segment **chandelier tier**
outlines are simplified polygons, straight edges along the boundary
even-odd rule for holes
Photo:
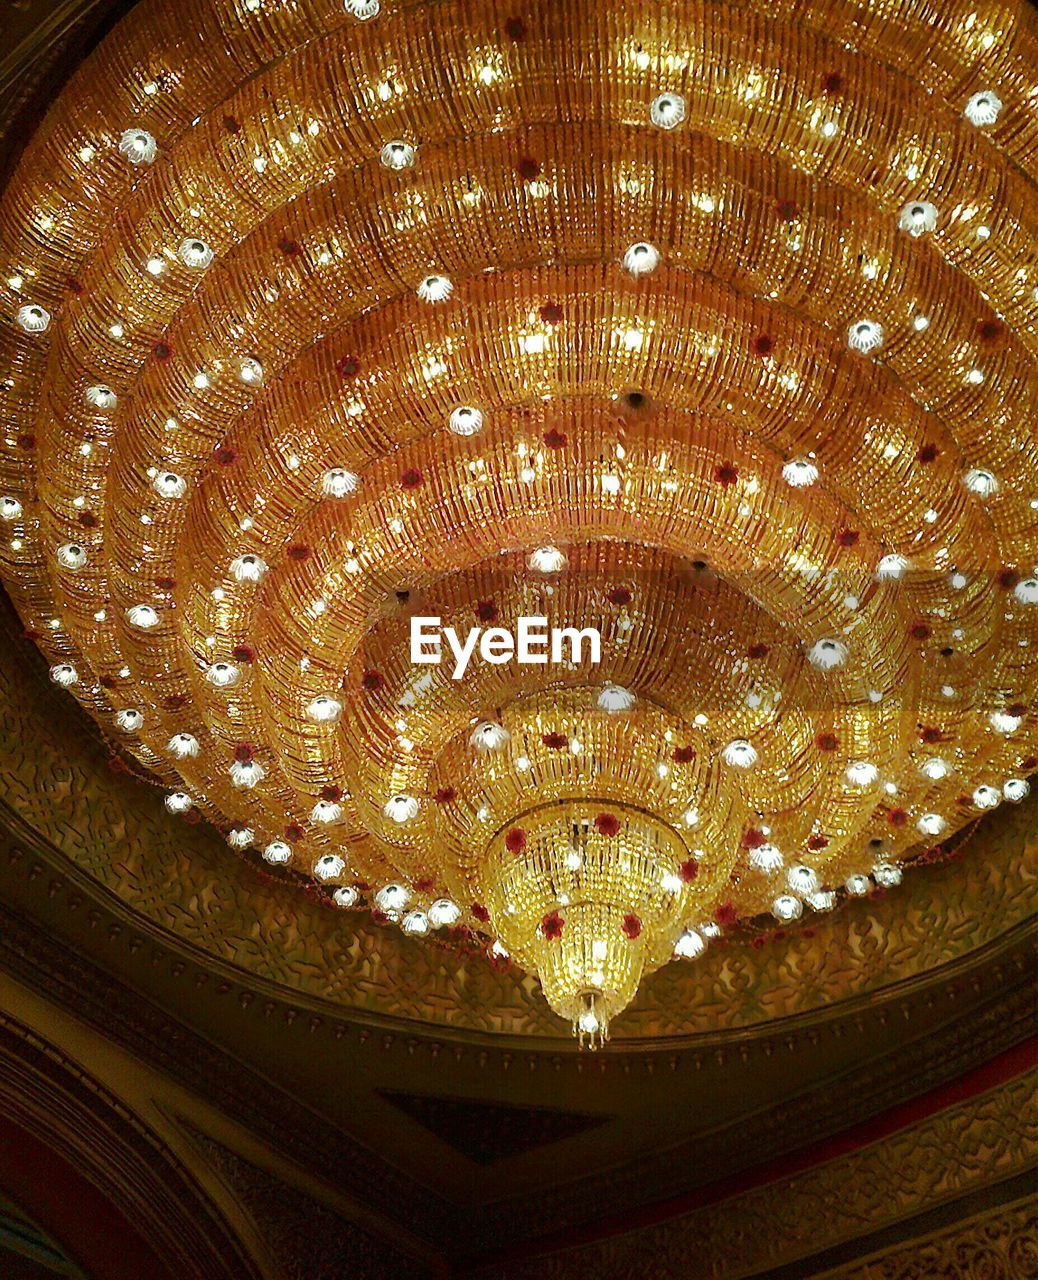
[[[762,916],[780,925],[898,883],[905,866],[1000,802],[1022,800],[1038,760],[1038,457],[1033,426],[1038,414],[1038,36],[1031,10],[1004,3],[885,6],[873,1],[618,4],[504,0],[141,0],[61,92],[0,201],[0,563],[6,587],[59,683],[165,788],[171,821],[207,817],[243,857],[261,857],[414,938],[461,934],[538,978],[547,1001],[585,1043],[599,1045],[647,975]],[[525,666],[474,661],[463,677],[412,661],[409,628],[418,615],[464,632],[535,618],[601,635],[601,660]]]

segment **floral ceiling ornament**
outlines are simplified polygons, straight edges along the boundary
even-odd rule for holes
[[[1038,462],[1022,447],[1037,416],[1036,125],[1025,99],[1038,20],[1020,5],[988,30],[964,0],[947,0],[936,15],[860,0],[856,46],[836,49],[817,16],[722,4],[709,30],[681,3],[657,5],[649,32],[621,4],[575,4],[562,23],[446,0],[434,16],[467,39],[429,43],[430,5],[357,0],[280,9],[233,0],[135,5],[59,98],[3,195],[0,261],[0,573],[56,684],[158,779],[170,814],[213,822],[235,852],[427,946],[441,930],[463,931],[469,949],[537,976],[548,1003],[590,1047],[604,1042],[648,975],[674,958],[692,962],[719,939],[745,940],[898,884],[910,866],[997,805],[1025,801],[1038,754],[1038,679],[1025,657],[1038,641]],[[600,665],[471,662],[463,679],[411,660],[406,623],[427,612],[493,639],[531,616],[603,637]],[[223,43],[185,52],[181,33],[205,19]],[[117,50],[148,48],[150,96]],[[316,56],[342,83],[332,100],[312,73]],[[542,108],[546,67],[564,118]],[[924,40],[933,63],[908,56]]]

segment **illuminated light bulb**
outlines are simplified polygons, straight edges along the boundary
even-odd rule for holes
[[[936,228],[938,215],[936,207],[931,203],[923,201],[906,203],[901,212],[899,219],[899,228],[913,237],[918,237],[931,232]]]
[[[810,867],[801,864],[789,868],[787,875],[787,884],[794,893],[805,895],[817,892],[819,888],[819,882],[816,872]]]
[[[323,882],[335,879],[342,875],[345,870],[345,863],[343,858],[336,854],[325,854],[316,860],[313,866],[313,874],[315,878]]]
[[[449,419],[449,429],[455,434],[462,437],[472,436],[480,432],[484,424],[484,415],[480,409],[469,406],[458,406],[452,412]]]
[[[955,590],[961,590],[965,588],[968,582],[967,576],[959,571],[953,571],[949,576],[949,584]]]
[[[502,750],[511,739],[511,734],[499,723],[487,721],[476,726],[470,737],[470,745],[478,751],[486,753]]]
[[[165,260],[161,257],[156,255],[149,258],[145,265],[148,272],[153,276],[157,277],[163,273],[165,269]]]
[[[901,884],[903,878],[901,868],[894,864],[880,862],[873,867],[872,874],[876,882],[883,887],[888,888],[895,887]]]
[[[988,127],[995,124],[1002,109],[1003,103],[998,94],[991,90],[976,92],[969,99],[964,110],[964,115],[968,121],[976,127]]]
[[[882,326],[877,322],[866,319],[852,323],[849,327],[847,333],[847,341],[850,348],[862,354],[867,354],[882,347],[884,332]]]
[[[414,146],[404,141],[396,140],[384,145],[380,152],[381,163],[387,168],[393,170],[402,170],[413,166],[415,162],[416,150]]]
[[[231,663],[223,662],[216,662],[209,667],[206,674],[206,680],[216,687],[225,688],[232,687],[237,684],[240,678],[240,670]]]
[[[1006,735],[1014,733],[1020,726],[1023,718],[1003,710],[997,710],[991,714],[989,722],[996,731]]]
[[[382,910],[388,912],[398,912],[402,910],[408,905],[411,896],[409,891],[405,886],[395,883],[385,885],[379,889],[375,896],[375,904]]]
[[[354,907],[358,903],[360,896],[358,890],[352,886],[339,886],[334,892],[332,896],[333,903],[340,908],[347,909]]]
[[[971,368],[966,375],[966,381],[971,385],[979,385],[983,383],[985,376],[982,370],[978,368]]]
[[[871,882],[868,876],[856,873],[848,876],[845,881],[845,887],[847,891],[851,896],[860,897],[866,895],[869,891],[871,887]]]
[[[315,823],[325,825],[336,822],[341,819],[343,812],[343,806],[337,801],[320,799],[316,802],[310,812],[310,820]]]
[[[155,160],[157,153],[157,144],[155,138],[145,130],[131,128],[122,133],[119,143],[119,151],[131,163],[137,165],[150,165]]]
[[[78,673],[75,667],[70,663],[59,663],[50,667],[50,680],[61,687],[68,687],[78,682]]]
[[[257,785],[266,776],[266,770],[259,762],[253,760],[249,761],[234,761],[230,767],[230,775],[235,786],[251,789]]]
[[[808,652],[807,656],[810,663],[821,670],[827,671],[840,666],[845,662],[848,655],[847,647],[841,641],[829,638],[817,640]]]
[[[268,569],[266,562],[260,557],[252,553],[246,553],[237,557],[231,562],[230,571],[235,580],[241,583],[257,583],[261,581]]]
[[[0,499],[0,518],[9,522],[14,521],[20,518],[23,512],[23,508],[21,502],[10,496],[6,496]]]
[[[973,802],[980,809],[990,809],[996,807],[1001,801],[1002,797],[1001,792],[996,788],[986,784],[982,784],[975,789],[972,795]]]
[[[322,492],[327,496],[338,498],[344,498],[356,492],[360,483],[359,477],[351,471],[341,468],[333,468],[326,471],[322,477]]]
[[[722,751],[722,758],[727,765],[742,769],[749,769],[758,761],[758,753],[750,742],[744,739],[737,739],[730,742]]]
[[[284,865],[291,861],[293,854],[292,846],[287,842],[282,840],[276,840],[266,844],[262,855],[265,861],[273,865]]]
[[[1021,580],[1014,588],[1014,596],[1020,603],[1028,605],[1038,604],[1038,578],[1030,577]]]
[[[672,93],[666,93],[657,97],[650,106],[650,119],[653,124],[660,128],[669,130],[674,128],[684,121],[687,111],[686,102],[682,96]]]
[[[138,731],[144,723],[144,716],[138,709],[127,708],[116,712],[115,720],[117,727],[124,732],[130,733]]]
[[[30,304],[21,307],[16,314],[16,320],[19,326],[26,332],[30,334],[37,334],[46,331],[49,326],[51,319],[50,313],[42,307],[34,304]]]
[[[84,394],[85,399],[88,404],[104,412],[113,412],[118,404],[118,399],[114,391],[106,385],[99,384],[88,387]]]
[[[897,553],[891,553],[882,557],[878,563],[876,573],[877,578],[882,581],[895,581],[901,579],[910,566],[909,558]]]
[[[431,274],[423,279],[417,287],[418,297],[423,301],[430,303],[439,303],[445,301],[453,291],[453,284],[446,276]]]
[[[203,270],[209,267],[215,259],[214,251],[203,241],[193,238],[186,238],[180,245],[176,254],[184,266],[191,270]]]
[[[790,922],[800,918],[803,908],[801,900],[791,894],[781,894],[772,902],[772,912],[776,919],[782,922]]]
[[[338,720],[343,710],[342,703],[336,699],[327,695],[318,695],[307,705],[307,716],[316,723],[331,723]]]
[[[457,923],[461,915],[460,909],[451,899],[441,898],[431,902],[428,913],[429,919],[433,926],[437,928],[452,926]]]
[[[401,925],[402,931],[409,936],[423,936],[429,932],[429,920],[425,912],[415,909],[405,915]]]
[[[684,883],[679,875],[673,872],[668,872],[661,877],[661,885],[665,892],[673,894],[680,893]]]
[[[146,630],[156,627],[159,622],[159,616],[157,612],[152,606],[145,604],[131,606],[126,612],[126,617],[130,624],[141,629]]]
[[[180,499],[187,493],[187,480],[172,471],[162,471],[157,474],[152,482],[152,487],[159,496],[169,499]]]
[[[688,959],[696,958],[706,950],[706,943],[702,935],[696,929],[686,929],[679,936],[674,945],[673,953],[676,957]]]
[[[686,827],[695,827],[700,821],[700,812],[695,806],[688,806],[682,814],[682,819]]]
[[[913,329],[917,332],[923,332],[929,327],[930,321],[926,315],[922,314],[918,314],[913,317],[912,324]]]
[[[762,871],[770,874],[782,867],[784,863],[783,855],[776,845],[766,842],[749,851],[747,855],[747,860],[750,865]]]
[[[242,359],[239,366],[239,378],[244,384],[255,386],[262,384],[264,372],[262,363],[254,357],[249,356]]]
[[[529,567],[536,571],[544,573],[553,573],[561,571],[567,565],[567,559],[564,553],[556,547],[549,545],[537,549],[531,553],[528,562]]]
[[[347,13],[359,20],[370,20],[377,16],[380,11],[381,5],[380,0],[344,0],[344,8]]]
[[[615,496],[620,493],[622,486],[622,482],[618,476],[611,474],[606,474],[601,477],[601,487],[603,492],[611,496]]]
[[[853,785],[863,787],[872,785],[878,778],[878,768],[870,762],[857,760],[850,763],[846,768],[845,775],[848,781]]]
[[[77,543],[65,543],[58,547],[56,554],[57,561],[60,566],[71,571],[77,571],[85,566],[87,562],[87,553],[84,547]]]
[[[189,733],[182,732],[174,735],[168,740],[167,749],[178,758],[193,758],[199,755],[200,747],[197,739]]]
[[[946,822],[941,815],[934,813],[926,813],[921,815],[917,823],[918,830],[923,834],[934,837],[939,836],[946,826]]]
[[[1030,785],[1026,779],[1007,779],[1003,786],[1003,795],[1005,799],[1013,803],[1020,803],[1030,792]]]
[[[658,250],[652,243],[642,241],[631,245],[625,252],[623,259],[623,266],[631,275],[636,277],[649,274],[656,270],[660,261],[660,255]]]
[[[190,796],[184,791],[176,791],[167,795],[164,800],[165,808],[171,813],[177,814],[187,812],[192,806],[192,801]]]
[[[817,467],[811,460],[800,458],[787,462],[783,467],[782,472],[783,478],[788,485],[795,488],[806,487],[816,483],[819,473]]]
[[[636,702],[636,695],[624,687],[608,681],[598,695],[597,700],[598,707],[609,714],[622,714],[632,709]]]
[[[964,482],[967,489],[978,496],[986,498],[996,493],[999,486],[996,477],[989,471],[982,469],[971,469],[965,475]]]
[[[419,809],[419,802],[415,797],[405,794],[398,794],[391,797],[386,803],[383,809],[384,816],[397,823],[402,824],[412,820],[417,816]]]
[[[932,757],[923,762],[920,766],[920,772],[931,781],[938,781],[950,774],[950,765],[941,757]]]
[[[253,842],[255,838],[255,834],[252,828],[246,827],[233,827],[226,837],[228,845],[234,848],[241,850],[248,848]]]

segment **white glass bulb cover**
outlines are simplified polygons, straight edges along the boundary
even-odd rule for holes
[[[857,760],[852,762],[847,766],[845,776],[852,785],[859,786],[870,786],[878,779],[879,771],[875,765],[867,761]]]
[[[817,892],[820,886],[817,874],[814,869],[808,866],[801,864],[789,868],[787,872],[787,884],[792,891],[801,895],[805,895]]]
[[[870,891],[871,883],[869,876],[857,873],[854,874],[848,875],[845,881],[845,887],[847,891],[851,896],[860,897],[865,895]]]
[[[87,550],[79,543],[65,543],[58,547],[56,554],[57,561],[60,566],[74,572],[84,567],[87,562]]]
[[[947,761],[940,757],[931,757],[923,762],[920,766],[920,772],[931,781],[939,781],[948,775],[950,771],[950,766]]]
[[[328,723],[337,721],[341,714],[343,709],[342,703],[333,697],[326,695],[318,695],[307,705],[307,712],[308,718],[317,723]]]
[[[358,890],[353,886],[340,886],[333,892],[332,899],[336,906],[346,909],[351,908],[357,904],[360,896]]]
[[[409,912],[404,916],[401,926],[403,932],[410,936],[423,936],[429,932],[429,919],[425,912],[416,909]]]
[[[336,801],[319,799],[310,811],[310,818],[312,822],[324,825],[336,822],[342,817],[343,811],[342,805]]]
[[[261,581],[269,568],[263,558],[253,553],[245,553],[235,558],[230,565],[230,571],[235,580],[241,583],[257,583]]]
[[[276,840],[267,844],[263,851],[263,859],[273,865],[285,865],[292,859],[293,853],[292,846],[285,840]]]
[[[438,303],[447,300],[453,291],[453,285],[449,278],[443,275],[431,274],[423,279],[417,287],[418,296],[423,301],[431,303]]]
[[[410,901],[410,892],[405,886],[395,883],[391,883],[380,888],[375,895],[375,902],[377,907],[384,911],[402,911]]]
[[[665,93],[656,97],[650,105],[650,118],[653,124],[664,129],[673,129],[683,122],[687,113],[687,105],[684,98],[675,93]]]
[[[832,910],[836,903],[836,894],[830,890],[825,890],[812,893],[806,896],[806,901],[813,910],[820,912]]]
[[[908,203],[902,208],[899,219],[899,228],[913,237],[918,237],[931,232],[936,228],[938,216],[938,210],[932,203],[925,201],[914,201]]]
[[[986,784],[982,784],[974,790],[972,797],[974,804],[980,809],[988,809],[996,807],[1002,799],[1001,791],[997,788]]]
[[[1014,588],[1014,596],[1020,603],[1028,605],[1038,604],[1038,578],[1030,577],[1021,580]]]
[[[241,359],[239,365],[239,379],[248,386],[257,386],[262,384],[264,375],[264,368],[260,360],[252,356],[246,356]]]
[[[144,716],[139,710],[132,708],[123,708],[116,713],[115,720],[118,728],[125,732],[135,732],[143,726]]]
[[[1008,736],[1018,730],[1022,722],[1021,717],[1004,710],[996,710],[990,715],[989,722],[996,731]]]
[[[416,148],[411,144],[402,140],[394,140],[385,144],[380,151],[380,158],[382,165],[391,170],[402,170],[413,166],[416,158]]]
[[[145,604],[131,606],[126,612],[126,617],[130,624],[140,629],[145,630],[151,629],[159,624],[159,616],[157,612],[152,606]]]
[[[384,815],[389,819],[400,824],[408,822],[418,815],[419,803],[415,797],[405,794],[398,794],[391,797],[386,803],[383,810]]]
[[[822,670],[830,670],[840,666],[846,661],[848,654],[848,649],[842,641],[831,638],[824,638],[815,642],[808,652],[807,656],[812,665]]]
[[[216,687],[227,688],[235,686],[240,678],[240,671],[235,665],[225,662],[216,662],[209,667],[206,674],[206,680]]]
[[[803,905],[799,898],[791,894],[782,894],[775,899],[772,905],[772,914],[781,922],[789,922],[797,919],[802,915]]]
[[[252,828],[246,827],[233,827],[227,836],[227,843],[232,847],[238,849],[246,849],[254,842],[255,834]]]
[[[784,465],[782,471],[783,478],[787,484],[794,488],[807,487],[817,482],[819,471],[814,462],[808,459],[800,458],[791,460]]]
[[[347,13],[359,20],[370,20],[377,16],[381,8],[381,0],[344,0],[344,8]]]
[[[178,257],[185,267],[191,270],[203,270],[209,267],[215,259],[215,254],[211,247],[201,240],[189,237],[182,241],[177,251]]]
[[[451,413],[449,420],[449,428],[453,434],[463,437],[469,437],[479,433],[482,429],[484,424],[484,416],[481,410],[472,406],[458,406]]]
[[[625,252],[623,259],[623,266],[631,275],[636,277],[652,273],[658,267],[660,260],[660,254],[657,248],[649,242],[643,241],[631,245]]]
[[[748,863],[758,869],[767,873],[771,873],[778,870],[783,866],[784,860],[782,853],[776,845],[770,842],[766,842],[749,851],[747,855]]]
[[[921,815],[917,823],[918,830],[925,835],[935,837],[940,835],[946,827],[946,821],[940,814],[929,812]]]
[[[264,768],[258,761],[251,760],[249,761],[234,761],[230,767],[230,775],[235,786],[253,789],[265,776],[266,772]]]
[[[872,874],[877,884],[886,888],[896,887],[901,884],[903,878],[901,868],[895,864],[880,862],[873,867]]]
[[[10,496],[5,496],[0,499],[0,518],[6,521],[14,521],[21,517],[23,510],[21,502],[15,498]]]
[[[88,387],[84,394],[87,403],[103,412],[113,412],[117,406],[118,398],[115,392],[105,384],[96,384]]]
[[[478,751],[485,752],[492,752],[502,750],[511,739],[511,734],[499,723],[488,721],[478,724],[470,736],[470,745]]]
[[[749,769],[758,761],[758,753],[750,742],[744,739],[735,739],[725,746],[722,752],[722,758],[727,765],[742,769]]]
[[[322,492],[327,496],[337,498],[344,498],[356,492],[360,483],[359,477],[351,471],[341,468],[331,468],[325,472],[322,478]]]
[[[120,137],[119,150],[129,162],[138,165],[147,165],[153,163],[157,154],[157,143],[154,137],[144,129],[131,128],[124,131]]]
[[[558,548],[551,545],[538,548],[530,554],[528,563],[530,568],[538,572],[549,573],[559,572],[566,566],[567,560],[565,554]]]
[[[192,807],[192,801],[190,796],[186,792],[180,791],[176,791],[169,794],[165,797],[164,803],[167,810],[172,813],[184,813]]]
[[[450,927],[457,923],[461,915],[460,907],[451,900],[446,898],[438,898],[431,903],[428,913],[430,921],[434,927]]]
[[[325,854],[316,860],[313,866],[313,875],[318,879],[325,882],[339,877],[345,871],[345,863],[342,857],[336,854]]]
[[[167,748],[176,758],[193,758],[199,755],[200,748],[198,740],[194,735],[184,732],[174,734],[168,741]]]
[[[1004,104],[998,94],[991,90],[984,90],[973,94],[969,99],[964,110],[964,115],[970,123],[977,127],[988,127],[995,124]]]
[[[902,578],[904,574],[910,567],[910,560],[900,553],[890,553],[883,556],[878,563],[876,573],[878,580],[897,580]]]
[[[50,667],[50,679],[55,683],[63,687],[68,687],[78,682],[78,672],[72,663],[58,663]]]
[[[1003,795],[1005,799],[1013,803],[1020,803],[1030,792],[1030,785],[1026,779],[1011,778],[1006,780],[1003,786]]]
[[[171,471],[160,471],[152,482],[152,487],[159,496],[170,499],[179,499],[185,495],[188,487],[186,479]]]
[[[624,713],[632,709],[637,701],[634,693],[624,687],[608,681],[598,695],[597,700],[598,708],[610,714],[619,714]]]
[[[674,955],[681,958],[694,958],[703,953],[706,948],[706,943],[702,935],[696,929],[685,929],[674,944]]]
[[[16,320],[19,326],[27,333],[34,334],[45,332],[49,326],[51,319],[50,313],[41,306],[34,304],[28,304],[21,307],[16,314]]]
[[[868,354],[882,346],[884,335],[883,327],[876,321],[869,319],[863,319],[850,324],[847,333],[847,341],[850,348],[862,354]]]
[[[971,492],[982,498],[992,496],[998,491],[999,485],[998,481],[994,474],[984,469],[976,468],[968,471],[964,478],[965,487]]]

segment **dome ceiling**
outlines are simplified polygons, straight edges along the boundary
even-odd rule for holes
[[[58,683],[163,786],[171,822],[207,818],[238,853],[314,883],[333,903],[419,935],[448,933],[538,976],[551,1007],[595,1040],[655,968],[890,888],[913,862],[945,857],[959,831],[989,808],[1025,797],[1035,761],[1038,467],[1033,434],[1038,269],[1034,230],[1035,46],[1031,17],[1003,7],[943,6],[937,36],[911,5],[893,21],[880,6],[659,5],[643,15],[608,6],[245,0],[177,6],[143,0],[76,74],[31,142],[0,206],[3,578]],[[601,634],[601,661],[532,666],[474,661],[462,680],[411,659],[412,618],[438,616],[445,626],[514,628],[524,615]]]

